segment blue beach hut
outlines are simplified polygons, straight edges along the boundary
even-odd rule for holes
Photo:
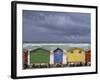
[[[59,48],[58,47],[55,51],[54,49],[54,64],[62,64],[63,58],[63,50]]]

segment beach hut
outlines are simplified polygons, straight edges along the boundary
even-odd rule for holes
[[[91,63],[91,50],[89,49],[88,48],[85,52],[85,57],[86,65],[90,65]]]
[[[39,48],[35,49],[31,51],[30,52],[30,64],[38,65],[40,66],[43,65],[41,66],[46,65],[48,66],[50,59],[50,51],[47,50],[42,48]]]
[[[72,65],[78,65],[85,64],[85,51],[84,51],[80,48],[72,48],[68,50],[67,55],[67,61],[68,65],[74,64]]]
[[[24,49],[23,50],[22,57],[23,67],[24,69],[27,68],[28,64],[28,50]]]
[[[58,48],[54,50],[54,64],[62,64],[63,60],[63,50],[59,48]]]

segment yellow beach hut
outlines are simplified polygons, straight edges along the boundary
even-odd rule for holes
[[[85,51],[80,48],[72,48],[68,50],[67,53],[67,63],[70,64],[75,64],[73,65],[80,64],[85,64]]]

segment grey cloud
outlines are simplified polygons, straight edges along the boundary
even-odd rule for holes
[[[23,13],[23,39],[24,43],[26,41],[30,42],[29,41],[35,42],[33,41],[38,41],[57,42],[55,41],[60,42],[72,42],[70,43],[77,42],[90,42],[90,14],[86,13],[67,13],[51,12],[35,11],[28,11],[24,10]],[[75,36],[79,36],[77,38],[77,40]],[[72,37],[73,35],[73,39]]]

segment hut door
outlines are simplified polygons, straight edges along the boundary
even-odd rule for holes
[[[63,52],[59,50],[58,49],[55,53],[54,51],[54,61],[55,65],[57,62],[58,64],[62,64],[63,58]]]

